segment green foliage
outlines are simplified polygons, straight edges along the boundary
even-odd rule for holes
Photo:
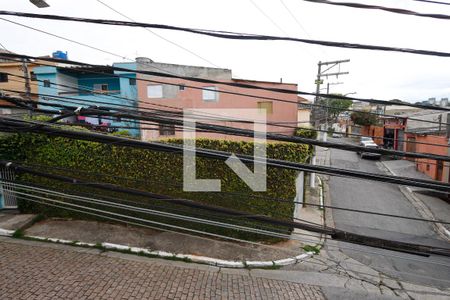
[[[316,254],[319,254],[320,252],[320,247],[318,246],[306,245],[302,248],[307,252],[312,252]]]
[[[351,120],[355,123],[353,124],[364,126],[374,125],[378,123],[378,120],[376,115],[368,113],[369,112],[353,112],[350,116]]]
[[[14,238],[23,238],[25,234],[23,229],[22,228],[18,228],[20,229],[15,230],[12,236]]]
[[[327,99],[321,98],[320,103],[322,105],[324,105],[328,106],[328,118],[331,120],[336,121],[340,113],[341,113],[345,111],[351,106],[353,102],[351,100],[335,98],[329,98]],[[337,96],[343,96],[340,94],[334,94]]]
[[[106,144],[26,133],[8,135],[0,139],[0,158],[23,162],[45,172],[73,177],[82,180],[108,183],[178,198],[190,199],[203,203],[240,210],[253,214],[262,214],[281,219],[292,220],[294,204],[290,202],[280,202],[264,200],[261,196],[265,196],[286,199],[294,199],[297,171],[268,167],[267,192],[254,193],[223,161],[203,158],[197,158],[197,178],[222,179],[222,193],[184,192],[182,184],[183,170],[183,159],[181,155],[120,146],[113,144]],[[74,185],[23,173],[18,179],[26,182],[50,187],[56,190],[72,193],[84,192],[93,197],[114,197],[116,202],[127,204],[131,201],[136,206],[194,216],[225,222],[231,222],[239,225],[269,229],[277,229],[289,233],[291,228],[276,226],[271,227],[264,223],[186,207],[146,197],[101,190],[88,186]],[[125,211],[84,202],[84,207],[91,207],[141,218],[241,238],[271,240],[264,236],[233,230],[176,220],[142,213]],[[310,152],[309,145],[287,143],[267,143],[267,157],[298,162],[305,162]],[[252,142],[200,139],[196,141],[197,148],[203,148],[252,155],[254,146]],[[94,217],[70,211],[34,203],[29,201],[19,200],[19,209],[24,212],[40,213],[47,216],[70,217],[90,219]],[[168,139],[165,143],[182,144],[182,139]],[[68,202],[72,200],[60,198],[59,200]]]
[[[318,135],[317,131],[316,131],[311,128],[304,127],[300,127],[296,129],[294,133],[294,136],[299,137],[312,139],[316,140]],[[311,145],[306,145],[308,148],[308,156],[312,156],[312,155],[314,151],[314,147]]]

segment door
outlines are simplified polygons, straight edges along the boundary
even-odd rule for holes
[[[13,171],[7,168],[0,167],[0,209],[3,208],[17,208],[17,199],[14,190],[14,185],[12,181],[14,180],[14,175]]]

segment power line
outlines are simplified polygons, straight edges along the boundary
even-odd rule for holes
[[[287,36],[289,36],[289,34],[274,21],[268,14],[255,3],[255,1],[251,0],[249,0],[254,7],[268,20],[281,32],[285,34]]]
[[[403,117],[395,115],[383,114],[376,113],[350,109],[346,109],[343,111],[357,112],[361,112],[367,114],[374,115],[378,117],[386,117],[399,118],[411,120],[420,122],[436,124],[442,125],[442,122],[427,120],[419,119],[407,116]],[[90,89],[74,87],[73,86],[55,83],[52,82],[51,85],[58,86],[65,87],[73,89],[77,91],[87,91],[101,96],[105,96],[135,102],[136,100],[131,99],[115,95],[106,94]],[[254,95],[243,93],[232,92],[220,90],[219,89],[218,93],[223,93],[237,95],[252,98],[263,99],[268,100],[279,101],[283,102],[283,99]],[[159,106],[173,109],[182,111],[182,108],[172,106],[164,105],[146,101],[141,99],[136,99],[140,102],[154,106]],[[334,109],[337,107],[327,105],[308,103],[310,104],[300,104],[301,106],[308,107],[316,107]],[[130,107],[134,109],[137,107],[128,105],[113,103],[109,102],[108,104],[116,106]],[[178,86],[178,84],[170,83],[166,83],[159,81],[141,79],[147,81],[171,85]],[[5,73],[15,77],[22,78],[26,77],[10,73]],[[41,93],[41,95],[52,97],[57,97],[62,98],[64,97],[52,95],[46,95]],[[91,102],[96,102],[93,100],[80,99],[80,101]],[[271,125],[279,126],[280,122],[273,123],[272,121]],[[201,88],[187,85],[186,87],[201,89]],[[149,110],[146,108],[140,107],[139,110]],[[99,74],[98,72],[88,71],[89,73]],[[38,64],[52,66],[48,64],[44,64],[35,62]],[[37,80],[35,81],[44,82],[44,80]],[[70,99],[78,99],[76,98],[70,97]],[[202,113],[208,115],[214,115],[212,114]],[[114,76],[116,77],[123,78],[120,76]],[[53,86],[49,88],[55,89]],[[295,122],[293,123],[297,124],[300,122]],[[287,101],[290,103],[292,101]]]
[[[355,170],[348,170],[330,167],[306,164],[275,159],[256,158],[248,155],[238,154],[236,155],[242,162],[253,163],[260,163],[264,162],[268,166],[285,169],[320,173],[320,174],[351,177],[368,180],[373,180],[396,184],[407,185],[439,190],[446,192],[450,191],[450,185],[448,184],[435,181],[386,175],[368,173]],[[155,142],[146,142],[114,136],[100,134],[89,132],[83,132],[64,130],[48,126],[44,126],[37,129],[31,129],[30,132],[40,133],[52,136],[52,135],[75,139],[94,141],[107,144],[112,143],[123,146],[127,146],[159,151],[181,154],[185,152],[194,152],[199,157],[203,157],[211,159],[227,160],[232,154],[228,152],[214,150],[185,148],[181,145],[159,143]],[[23,129],[25,124],[46,124],[39,122],[23,121],[0,117],[0,124],[4,126],[2,130],[9,132],[14,132],[15,128]]]
[[[409,10],[389,7],[365,4],[348,2],[335,2],[327,0],[303,0],[303,1],[315,3],[325,4],[338,6],[342,6],[356,8],[365,9],[380,10],[398,14],[432,18],[444,20],[450,20],[450,15],[440,14],[422,13]]]
[[[280,0],[281,3],[292,18],[295,22],[307,36],[311,39],[311,37],[305,29],[303,25],[302,25],[298,19],[292,12],[289,8],[284,2],[283,0]]]
[[[7,15],[21,17],[65,21],[80,22],[96,24],[135,27],[151,28],[184,32],[226,39],[240,40],[267,41],[288,41],[333,47],[370,50],[387,51],[433,56],[446,57],[450,57],[450,53],[446,52],[425,50],[384,46],[339,42],[315,40],[287,37],[252,34],[224,31],[202,29],[198,29],[169,25],[113,20],[81,18],[55,15],[37,14],[20,12],[6,11],[0,11],[0,15]]]
[[[340,207],[331,205],[307,203],[265,196],[261,195],[247,194],[236,192],[228,192],[222,191],[221,193],[217,193],[217,195],[228,194],[260,199],[267,201],[271,201],[283,203],[291,203],[300,204],[308,206],[321,207],[358,213],[388,217],[405,219],[432,223],[445,224],[450,224],[450,222],[440,220],[436,220],[412,217],[378,212],[361,210],[350,208]],[[97,177],[108,177],[125,181],[133,181],[131,182],[146,184],[154,182],[174,187],[181,188],[182,184],[174,184],[172,180],[162,180],[159,178],[151,178],[151,181],[145,180],[140,180],[133,178],[101,173],[95,172],[91,172],[77,169],[77,170],[61,167],[29,163],[27,165],[31,167],[39,167],[45,169],[64,171],[72,174],[75,172]],[[118,200],[120,199],[114,198],[112,200]],[[297,219],[301,222],[305,220]],[[3,179],[4,182],[9,180]],[[104,197],[103,195],[99,197]]]
[[[74,104],[82,104],[86,102],[90,104],[102,104],[135,108],[134,106],[116,104],[108,102],[108,103],[97,102],[93,100],[89,100],[71,97],[55,96],[55,95],[39,93],[30,93],[35,96],[50,97],[55,99],[58,98],[58,101]],[[427,145],[446,148],[450,147],[449,145],[446,145],[431,143],[391,138],[381,136],[363,135],[361,134],[345,133],[349,136],[360,137],[370,137],[374,139],[379,139],[395,141],[403,143]],[[294,130],[299,128],[303,130],[328,133],[328,131],[326,130],[315,129],[306,127],[299,127],[299,122],[295,122],[296,126],[287,125],[283,123],[271,122],[266,122],[264,124],[276,127],[287,128]],[[172,115],[175,117],[181,117],[183,116],[175,112],[165,110],[158,110],[142,108],[146,113],[150,112],[168,116],[167,114]],[[222,121],[242,123],[259,123],[261,122],[238,119],[222,119],[218,117],[206,120],[215,121]],[[113,126],[111,127],[118,128],[149,130],[148,128],[123,126]],[[59,105],[49,102],[36,102],[32,102],[45,106],[55,107]],[[20,94],[23,93],[20,91],[5,89],[3,90]],[[145,124],[155,125],[159,123],[155,122],[150,123],[141,121],[138,123]],[[283,132],[271,130],[270,133],[291,133],[290,131]],[[120,111],[124,111],[113,107],[109,107],[108,110],[113,109]],[[62,108],[70,108],[67,106],[58,106]],[[197,121],[201,118],[194,116]],[[133,110],[139,114],[140,107],[139,110]],[[137,120],[129,119],[134,122]],[[77,122],[73,125],[76,126]],[[67,99],[71,101],[63,100]],[[130,112],[128,110],[124,112]],[[205,132],[211,132],[210,130]],[[178,109],[180,108],[172,107]]]
[[[73,100],[90,103],[99,104],[99,103],[116,106],[125,107],[132,107],[135,111],[136,107],[135,106],[112,103],[110,102],[104,103],[97,101],[87,99],[83,99],[71,97],[66,97],[48,94],[40,93],[31,93],[32,95],[39,96],[57,98],[60,102],[74,103]],[[411,143],[412,144],[416,144],[431,145],[439,147],[449,147],[449,145],[445,145],[422,142],[399,139],[391,138],[380,136],[364,135],[358,134],[346,133],[346,135],[358,137],[363,137],[361,136],[370,137],[376,139],[390,140],[394,141]],[[266,122],[265,124],[277,127],[280,127],[294,129],[300,128],[298,127],[299,122],[292,122],[298,125],[296,126],[285,125],[287,123],[270,122]],[[227,119],[226,122],[253,123],[258,123],[248,120],[238,120],[240,119],[231,120]],[[313,129],[314,128],[299,127],[302,129],[310,131],[319,132],[328,132],[327,130]],[[56,104],[48,103],[38,102],[38,104],[50,106],[56,106]],[[4,91],[14,92],[20,94],[23,92],[21,91],[4,89]],[[145,108],[138,108],[146,111],[151,110],[153,113],[156,110]],[[99,93],[98,94],[105,96],[118,96]],[[6,73],[6,74],[18,77],[23,77],[14,74]],[[65,85],[56,84],[56,83],[51,85],[61,86],[68,87]],[[179,110],[181,110],[180,108],[167,106],[167,107]],[[140,102],[152,104],[142,100],[137,99]],[[163,112],[176,114],[175,112],[167,111]],[[212,121],[220,121],[221,119],[216,118]],[[276,132],[272,130],[271,133],[282,133],[280,132]],[[65,101],[62,99],[69,99],[72,101]],[[128,100],[128,98],[118,97],[119,98]],[[435,122],[424,120],[424,122]],[[436,123],[442,124],[443,123],[437,122]],[[55,87],[49,87],[55,89]],[[81,91],[85,89],[80,89]],[[197,120],[200,118],[196,118]],[[44,80],[37,80],[40,81]],[[333,108],[332,106],[329,107]]]
[[[450,108],[444,107],[419,104],[414,104],[401,101],[402,102],[392,102],[384,100],[370,99],[351,97],[338,95],[314,93],[277,88],[270,88],[247,84],[232,82],[227,82],[208,79],[175,75],[164,73],[140,70],[135,70],[114,66],[94,65],[71,60],[65,60],[43,57],[38,57],[26,55],[7,53],[0,53],[0,57],[2,56],[11,58],[21,58],[41,60],[66,64],[70,64],[79,66],[92,68],[99,67],[117,71],[136,73],[145,75],[181,79],[201,83],[213,84],[237,87],[246,89],[263,90],[278,93],[287,94],[304,95],[317,96],[325,98],[341,99],[355,101],[365,102],[384,105],[396,105],[414,107],[425,109],[429,109],[446,111],[450,111]],[[278,99],[278,101],[282,102],[299,104],[297,101]],[[141,78],[135,78],[140,81],[157,82],[158,81]],[[239,94],[234,92],[217,90],[218,93]],[[189,86],[186,87],[203,90],[203,87]],[[159,83],[171,85],[180,85],[178,84],[163,82],[159,81]],[[108,74],[111,76],[122,78],[119,74]],[[87,69],[83,69],[84,72],[97,73],[94,71],[90,71]],[[70,68],[59,66],[59,68],[74,70],[74,68]]]
[[[225,213],[232,215],[239,215],[245,218],[261,221],[271,224],[297,228],[319,233],[330,235],[334,240],[338,240],[380,248],[425,255],[434,254],[446,256],[450,254],[446,252],[450,249],[407,243],[360,235],[345,231],[334,229],[324,226],[316,226],[294,222],[285,221],[260,215],[247,215],[247,213],[231,209],[197,203],[190,200],[181,199],[171,200],[172,204],[173,203]],[[171,199],[166,196],[132,189],[124,188],[114,185],[103,183],[85,182],[72,178],[59,175],[50,174],[38,171],[10,162],[0,161],[0,164],[21,173],[26,173],[60,181],[70,183],[83,184],[87,184],[92,187],[95,187],[112,191],[123,192],[135,195],[146,196],[160,200]]]
[[[414,1],[427,3],[436,4],[446,5],[450,5],[450,3],[446,2],[439,1],[425,0],[412,0]]]
[[[107,216],[103,214],[88,212],[83,210],[65,207],[45,202],[40,202],[33,199],[28,199],[30,201],[54,207],[60,208],[98,217],[127,224],[159,230],[190,236],[189,234],[181,233],[177,231],[165,229],[158,227],[140,223]],[[298,254],[297,252],[281,247],[259,243],[241,239],[234,238],[226,236],[187,228],[158,222],[157,225],[195,233],[220,238],[251,244],[259,246],[283,251]],[[419,262],[449,267],[449,265],[434,261],[426,261],[404,256],[400,256],[389,253],[379,253],[367,250],[358,249],[351,247],[345,246],[325,245],[329,248],[346,249],[358,252],[397,258],[404,260]],[[129,216],[119,215],[119,216],[145,222],[150,220],[140,219]],[[316,264],[328,267],[329,266],[323,263],[309,261],[309,263]],[[365,273],[357,271],[358,273],[372,276],[372,274]],[[435,280],[446,282],[450,281],[433,278]],[[394,271],[397,273],[406,273],[399,271]],[[432,278],[425,276],[419,276],[426,278]],[[155,222],[151,222],[151,224],[155,224]],[[331,260],[326,258],[324,259]]]
[[[425,120],[409,117],[402,117],[397,115],[383,114],[361,110],[347,109],[343,111],[360,112],[367,114],[387,117],[407,119],[420,122],[437,124],[441,125],[443,123],[437,121]],[[242,96],[252,98],[277,101],[278,102],[293,103],[293,101],[272,97],[253,95],[245,93],[233,92],[219,89],[217,92],[227,94]],[[119,99],[123,99],[130,102],[134,102],[137,100],[126,98],[121,96],[106,94],[90,89],[74,87],[69,85],[60,84],[51,82],[51,85],[66,87],[79,91],[88,91],[98,95],[116,98]],[[304,107],[315,107],[335,109],[337,107],[315,103],[302,104],[298,104]],[[159,106],[179,110],[183,108],[153,103],[138,98],[139,102],[140,102],[155,106]],[[179,84],[154,80],[150,80],[142,78],[137,78],[138,81],[150,82],[170,85],[174,86],[178,86]],[[204,90],[201,87],[189,85],[185,85],[185,87]],[[423,106],[420,108],[431,109],[435,109],[436,107],[427,105]],[[26,77],[10,73],[5,73],[9,75],[20,78],[24,78]],[[322,97],[326,95],[330,98],[335,99],[333,95],[325,94],[317,94]],[[40,62],[35,62],[36,64],[48,66],[54,66],[50,64],[44,64]],[[99,72],[82,70],[93,74],[102,74]],[[117,74],[109,74],[114,77],[125,78]],[[386,101],[385,105],[396,105],[396,104]],[[385,101],[383,100],[365,99],[369,101]],[[69,70],[74,70],[79,72],[83,72],[75,68]],[[112,105],[119,106],[124,106],[117,104],[111,103]],[[44,82],[44,80],[37,80],[35,81]],[[406,107],[410,104],[405,103]],[[138,109],[146,109],[142,107]]]
[[[148,28],[143,28],[147,31],[157,37],[181,49],[200,59],[213,66],[218,67],[220,67],[209,60],[205,58],[183,46],[159,34],[155,32]],[[111,6],[100,0],[95,0],[104,6],[130,21],[135,22],[137,21],[130,17],[129,17]]]
[[[425,158],[446,161],[450,161],[450,156],[438,155],[426,153],[408,152],[375,148],[369,148],[355,145],[321,141],[314,139],[271,133],[263,133],[269,139],[281,141],[313,145],[327,147],[331,147],[343,150],[358,152],[368,152],[372,153],[396,155],[404,157]],[[125,112],[112,112],[108,109],[96,109],[92,108],[79,110],[78,108],[72,107],[67,107],[73,111],[78,110],[77,114],[87,116],[92,115],[111,116],[123,118],[136,119],[181,126],[185,127],[184,120],[163,117],[151,115],[136,115]],[[197,122],[195,127],[217,133],[225,133],[238,136],[251,137],[258,133],[252,130],[219,125],[214,125],[206,123]],[[14,103],[20,103],[22,100],[4,96],[0,96],[1,99]],[[45,112],[56,113],[50,110],[45,110]],[[26,125],[23,129],[27,129]],[[46,105],[51,106],[51,104],[47,104]]]
[[[396,155],[405,157],[424,158],[446,161],[450,161],[450,157],[448,156],[431,154],[426,153],[408,152],[375,148],[370,148],[349,144],[319,141],[315,139],[299,137],[273,133],[263,133],[269,139],[281,141],[313,145],[327,147],[331,147],[343,150],[358,152],[368,152],[372,153]],[[184,120],[163,117],[152,115],[135,115],[128,112],[111,112],[108,108],[98,109],[90,108],[80,110],[76,113],[80,115],[88,116],[92,115],[109,116],[150,121],[158,123],[170,124],[171,125],[185,126]],[[206,123],[197,122],[195,127],[217,133],[225,133],[238,136],[251,137],[258,133],[252,130],[219,125],[214,125]],[[15,103],[25,102],[22,100],[4,96],[0,96],[0,99]],[[73,111],[78,110],[78,108],[72,107],[66,107]],[[50,110],[44,110],[45,112],[56,113]],[[45,105],[52,106],[51,104],[47,104]],[[34,109],[35,111],[39,111],[38,109]],[[23,129],[27,129],[26,125]]]

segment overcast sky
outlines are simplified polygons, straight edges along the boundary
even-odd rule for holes
[[[197,0],[101,0],[126,15],[141,22],[166,24],[197,28],[277,35],[324,40],[443,51],[450,52],[450,21],[394,14],[387,12],[340,7],[311,3],[299,0],[229,0],[225,1]],[[313,93],[318,61],[350,59],[351,61],[342,65],[341,70],[351,73],[338,78],[329,78],[329,82],[344,82],[340,85],[331,85],[330,92],[343,94],[356,92],[356,97],[384,99],[388,100],[397,98],[414,102],[432,97],[450,97],[450,58],[431,57],[412,54],[344,49],[308,45],[292,42],[258,41],[235,41],[155,29],[155,33],[191,51],[218,66],[232,69],[234,77],[270,81],[279,81],[297,83],[300,90]],[[205,66],[213,66],[205,61],[141,28],[132,28],[8,17],[3,18],[15,21],[127,57],[146,56],[158,62]],[[37,32],[0,20],[0,43],[10,51],[32,55],[46,55],[56,50],[68,51],[70,59],[100,64],[109,64],[124,60],[120,58]],[[93,18],[125,19],[95,0],[46,0],[52,7],[43,9],[36,8],[27,0],[0,0],[3,10],[41,13]],[[377,1],[353,0],[357,2],[397,7],[423,12],[450,14],[450,6],[421,3],[411,0],[381,0]],[[291,16],[283,2],[298,21]]]

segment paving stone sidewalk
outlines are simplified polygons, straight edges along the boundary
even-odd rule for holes
[[[223,272],[218,268],[188,264],[161,261],[154,259],[137,257],[133,259],[124,259],[122,254],[102,254],[96,249],[78,249],[74,251],[65,246],[13,240],[5,238],[0,238],[0,299],[7,299],[324,299],[322,292],[318,287],[285,281],[260,278],[235,274],[231,271]]]

